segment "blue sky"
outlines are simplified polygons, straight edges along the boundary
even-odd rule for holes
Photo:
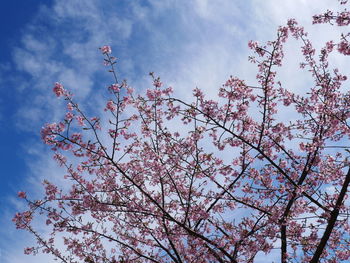
[[[35,15],[41,3],[45,2],[49,3],[51,1],[38,1],[34,0],[24,1],[17,0],[15,1],[8,1],[0,3],[0,21],[1,25],[0,30],[1,39],[0,44],[0,60],[1,76],[0,80],[1,86],[0,92],[1,92],[0,120],[2,128],[0,132],[1,138],[6,138],[1,148],[0,156],[3,169],[1,173],[2,184],[0,186],[0,191],[3,195],[8,189],[19,183],[20,179],[18,175],[25,172],[24,166],[25,166],[24,160],[20,158],[21,151],[13,145],[17,145],[19,136],[26,136],[26,134],[18,133],[14,125],[13,117],[18,99],[15,95],[15,90],[10,80],[14,75],[6,77],[3,75],[11,74],[13,67],[11,56],[13,51],[13,47],[18,44],[19,36],[24,30],[23,26],[29,23]],[[2,199],[0,205],[3,206],[6,200]]]
[[[154,71],[168,85],[173,86],[177,95],[185,98],[189,96],[190,90],[198,86],[214,97],[218,87],[232,74],[249,80],[254,84],[255,68],[246,61],[249,54],[247,42],[251,39],[263,42],[274,37],[278,25],[284,24],[289,17],[295,17],[311,32],[311,36],[317,43],[323,43],[322,35],[337,38],[339,32],[322,26],[311,27],[311,16],[335,5],[337,1],[325,0],[271,0],[265,1],[215,0],[137,0],[133,1],[123,0],[13,0],[0,2],[0,116],[2,145],[1,152],[0,221],[3,226],[0,231],[0,262],[8,263],[31,262],[53,262],[51,258],[42,257],[38,259],[21,255],[23,247],[33,242],[29,236],[14,229],[10,221],[16,210],[21,209],[22,205],[16,198],[16,192],[23,189],[34,196],[40,196],[40,181],[47,177],[59,184],[63,173],[51,160],[51,151],[40,142],[40,129],[45,123],[59,120],[63,113],[62,104],[51,93],[53,83],[59,81],[76,94],[76,98],[87,108],[98,112],[104,110],[101,102],[106,96],[105,88],[113,81],[105,71],[98,47],[107,44],[112,46],[113,54],[119,58],[118,71],[121,79],[126,79],[139,93],[151,83],[147,73]],[[297,89],[307,83],[308,77],[299,73],[295,46],[289,46],[287,58],[290,65],[281,72],[281,77],[290,88]],[[340,58],[333,62],[343,68],[346,62]]]

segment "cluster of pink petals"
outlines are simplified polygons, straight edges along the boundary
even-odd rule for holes
[[[105,45],[100,48],[100,49],[103,54],[111,54],[112,51],[110,46],[106,45]]]
[[[348,41],[341,41],[338,45],[338,51],[343,54],[346,55],[350,55],[350,45]]]
[[[62,132],[65,128],[65,127],[64,123],[60,122],[59,124],[55,123],[48,124],[44,127],[41,130],[41,136],[44,142],[49,144],[53,144],[58,133]]]
[[[32,220],[33,219],[32,214],[30,211],[26,211],[22,213],[16,213],[16,214],[12,221],[15,222],[16,226],[16,228],[21,229],[26,229],[28,225],[29,225]]]
[[[25,199],[26,197],[26,193],[22,191],[18,192],[18,197],[21,198]]]
[[[113,112],[116,110],[116,106],[114,102],[111,100],[109,100],[106,105],[105,111],[109,110]]]
[[[116,84],[112,84],[109,88],[109,90],[113,91],[114,92],[119,92],[120,91],[120,87],[121,87],[119,84],[115,83]]]
[[[313,16],[313,23],[315,24],[330,23],[330,24],[342,27],[350,25],[350,12],[346,9],[340,12],[334,12],[328,9],[325,13]],[[349,33],[347,34],[342,34],[341,39],[341,40],[338,44],[338,49],[337,47],[338,52],[344,55],[350,55],[349,41],[348,40]],[[341,5],[345,5],[349,1],[345,0],[339,0]]]
[[[56,95],[58,97],[66,95],[66,92],[62,84],[61,84],[57,82],[56,82],[54,86],[53,91]]]

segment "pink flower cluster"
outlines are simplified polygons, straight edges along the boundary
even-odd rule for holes
[[[109,90],[115,92],[119,92],[121,87],[119,84],[115,83],[116,84],[112,84],[109,88]]]
[[[18,192],[18,197],[21,198],[25,199],[26,197],[26,193],[22,191]]]
[[[105,111],[109,110],[113,112],[116,110],[116,106],[114,102],[111,100],[109,100],[106,105]]]
[[[100,49],[103,54],[111,54],[112,51],[110,46],[106,45],[105,45],[100,48]]]
[[[346,55],[350,55],[350,45],[348,41],[342,40],[344,41],[342,41],[339,43],[337,48],[340,53]]]
[[[328,9],[325,13],[313,16],[313,23],[316,24],[328,23],[332,25],[341,26],[341,27],[350,25],[350,12],[346,9],[342,10],[344,11],[338,12],[334,12]],[[350,47],[348,39],[349,35],[349,33],[345,34],[343,34],[342,33],[340,42],[338,44],[338,49],[337,47],[338,52],[344,55],[350,55]],[[347,4],[348,0],[339,0],[340,4],[343,5]]]
[[[58,133],[62,132],[65,128],[65,127],[64,123],[60,122],[59,124],[56,123],[46,124],[46,126],[41,129],[41,136],[44,142],[50,145],[55,143],[55,139]]]
[[[28,225],[29,225],[33,218],[32,216],[32,212],[28,211],[26,211],[22,213],[16,213],[12,221],[15,222],[17,230],[18,229],[26,229]]]
[[[58,97],[65,95],[66,95],[66,91],[63,86],[63,85],[57,82],[56,82],[54,86],[53,91],[56,95]]]

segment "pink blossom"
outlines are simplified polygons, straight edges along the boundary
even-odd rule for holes
[[[119,92],[120,90],[120,85],[118,84],[113,84],[109,87],[109,91],[110,90],[114,92]]]
[[[21,198],[25,199],[26,197],[26,193],[22,191],[18,192],[18,197]]]
[[[258,46],[258,42],[257,41],[253,41],[251,39],[248,43],[248,47],[253,50],[255,50]]]
[[[52,124],[47,124],[46,126],[41,129],[41,136],[44,142],[48,144],[53,144],[55,141],[55,137],[56,139],[57,134],[61,129],[59,125],[55,123],[50,123]]]
[[[57,161],[60,166],[63,166],[66,162],[66,160],[67,162],[66,157],[65,158],[62,154],[56,153],[53,158]]]
[[[346,55],[350,55],[350,46],[348,42],[349,41],[341,41],[338,45],[338,51],[343,54]]]
[[[127,92],[130,96],[134,91],[135,90],[131,87],[127,87]]]
[[[56,199],[56,194],[58,193],[58,189],[57,186],[54,185],[46,180],[45,179],[44,184],[46,192],[46,197],[47,195],[48,200],[52,200]]]
[[[111,100],[109,100],[106,105],[105,111],[109,110],[113,112],[116,110],[116,106],[114,102]]]
[[[56,82],[54,87],[53,90],[57,97],[59,97],[66,94],[66,92],[64,88],[63,89],[63,85],[57,82]]]
[[[155,79],[153,84],[156,88],[160,88],[162,85],[162,83],[158,77],[157,79]]]
[[[15,222],[17,230],[18,229],[23,229],[27,228],[30,223],[31,222],[33,217],[32,218],[32,213],[30,211],[26,211],[22,213],[16,213],[14,219],[13,217],[12,221]]]
[[[78,115],[77,117],[76,115],[76,119],[78,122],[79,126],[83,127],[84,125],[85,127],[85,122],[84,124],[85,118],[82,116]]]
[[[33,253],[35,249],[33,248],[35,247],[28,247],[24,249],[24,254],[28,255]]]
[[[70,121],[74,118],[74,114],[70,112],[67,112],[65,116],[65,120],[69,122]]]
[[[67,108],[69,111],[73,111],[74,108],[72,103],[67,103]]]
[[[106,45],[104,47],[103,45],[100,49],[103,54],[110,54],[112,51],[110,46]]]

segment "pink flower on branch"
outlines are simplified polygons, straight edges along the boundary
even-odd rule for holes
[[[114,92],[119,92],[121,87],[119,84],[113,84],[109,87],[109,91],[110,90]]]
[[[109,110],[113,112],[116,110],[116,106],[114,102],[115,101],[109,100],[106,105],[105,111]]]
[[[337,48],[339,52],[340,53],[344,55],[350,55],[350,45],[348,41],[342,41],[338,44],[338,48]]]
[[[57,82],[56,82],[54,86],[53,90],[57,97],[59,97],[65,95],[66,95],[66,91],[63,86],[63,85]]]
[[[26,197],[26,193],[22,191],[18,192],[18,197],[21,198],[25,199]]]
[[[59,124],[53,123],[49,124],[45,124],[47,125],[41,129],[41,136],[44,142],[50,145],[54,144],[56,141],[56,139],[57,135],[65,129],[65,124],[61,122]]]
[[[15,217],[11,220],[14,222],[15,222],[17,230],[18,229],[24,229],[28,228],[28,227],[31,222],[33,218],[32,216],[32,212],[28,211],[21,213],[16,213]]]
[[[35,250],[35,248],[33,247],[28,247],[24,249],[24,254],[28,255],[32,254]]]
[[[100,49],[103,54],[111,54],[112,51],[110,46],[106,45],[104,47],[103,45]]]

